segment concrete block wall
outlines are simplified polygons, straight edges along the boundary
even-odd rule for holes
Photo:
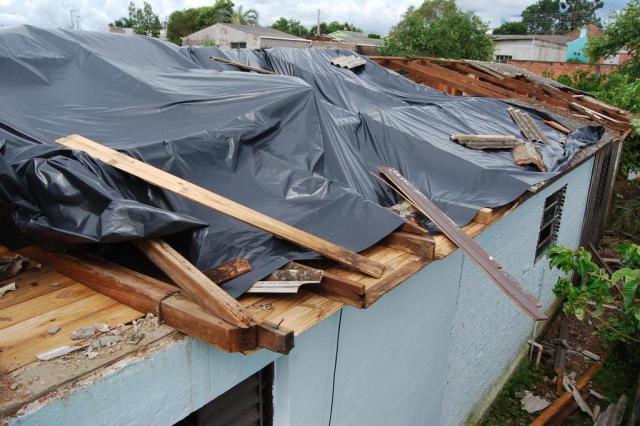
[[[452,342],[441,420],[442,425],[460,425],[483,402],[483,398],[500,379],[532,335],[534,323],[498,289],[466,255],[463,262],[460,284],[460,294],[451,331]],[[588,192],[593,161],[592,159],[527,201],[477,238],[478,242],[490,253],[528,290],[539,298],[548,311],[555,300],[552,290],[559,273],[551,270],[545,257],[535,261],[535,255],[539,228],[546,197],[567,184],[566,197],[558,237],[558,243],[572,247],[578,247]]]
[[[287,357],[262,350],[248,356],[223,353],[188,336],[163,349],[106,372],[98,379],[89,382],[57,399],[25,411],[12,424],[147,424],[170,425],[207,403],[271,362],[275,361],[274,396],[274,424],[280,426],[306,425],[455,425],[463,423],[480,408],[521,352],[532,332],[533,322],[510,301],[460,250],[427,266],[365,311],[347,307],[296,338],[296,346]],[[535,261],[535,250],[545,197],[567,184],[566,200],[558,236],[559,243],[576,248],[579,241],[593,162],[590,160],[527,201],[478,237],[478,241],[517,279],[549,308],[555,300],[551,290],[558,274],[550,271],[545,260]]]

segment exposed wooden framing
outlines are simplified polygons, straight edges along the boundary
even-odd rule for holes
[[[454,95],[472,95],[499,98],[519,98],[524,100],[533,99],[563,112],[573,109],[588,113],[582,118],[588,118],[614,130],[624,131],[631,127],[629,123],[630,116],[623,111],[587,96],[581,94],[577,95],[569,89],[563,89],[545,84],[525,75],[501,75],[478,63],[466,61],[439,58],[370,56],[369,59],[396,71],[401,71],[415,81]],[[565,130],[557,128],[560,132]]]
[[[548,120],[543,120],[543,123],[563,133],[567,134],[571,133],[571,130],[564,126],[554,121]]]
[[[245,328],[255,325],[251,316],[247,314],[242,306],[232,297],[211,280],[168,244],[161,240],[144,239],[133,241],[134,245],[174,282],[189,295],[197,303],[205,307],[208,311],[229,322],[241,328]]]
[[[459,228],[432,202],[422,194],[395,169],[388,167],[378,167],[382,174],[389,180],[402,196],[428,218],[475,262],[510,299],[534,320],[544,320],[548,318],[540,309],[540,304],[534,296],[521,287],[519,283],[503,270],[499,264],[471,238]]]
[[[418,235],[428,235],[429,231],[418,224],[416,221],[412,220],[407,220],[402,226],[398,228],[398,231],[412,233]]]
[[[203,272],[210,280],[218,284],[223,283],[252,270],[252,268],[248,260],[244,258],[238,258]]]
[[[178,293],[162,301],[160,318],[167,324],[185,333],[214,345],[227,352],[242,352],[256,349],[257,345],[256,327],[241,328],[229,323],[214,315],[205,308],[190,300],[186,295]]]
[[[405,232],[394,232],[379,242],[379,244],[399,250],[425,258],[432,259],[435,253],[435,241],[432,236],[414,234]]]
[[[151,313],[159,317],[161,301],[174,294],[180,292],[180,288],[105,260],[87,255],[79,257],[61,253],[56,253],[42,249],[36,246],[29,246],[19,250],[19,252],[44,264],[48,264],[62,274],[126,305],[143,313]]]
[[[228,65],[234,66],[243,70],[247,71],[251,71],[262,74],[276,74],[275,72],[255,67],[237,62],[233,61],[227,59],[214,56],[209,57],[218,62]]]
[[[385,269],[382,264],[375,262],[344,248],[242,205],[183,179],[173,175],[100,144],[78,135],[72,135],[57,140],[58,143],[69,148],[83,151],[95,158],[105,162],[114,167],[146,181],[151,184],[172,192],[224,214],[270,233],[291,242],[326,256],[338,262],[349,266],[373,277],[380,277]]]
[[[490,224],[493,214],[493,209],[487,208],[481,208],[476,215],[474,219],[474,221],[481,224],[486,225]]]
[[[245,328],[234,325],[216,316],[181,293],[178,287],[110,262],[87,255],[78,255],[74,256],[47,251],[35,246],[30,246],[21,250],[20,253],[52,266],[62,274],[125,305],[144,313],[150,312],[162,319],[169,326],[214,345],[227,352],[249,351],[261,347],[286,354],[293,346],[292,336],[293,332],[281,327],[274,332],[271,325],[258,321],[259,325]]]

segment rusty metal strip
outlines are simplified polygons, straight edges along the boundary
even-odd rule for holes
[[[522,288],[516,280],[503,270],[501,265],[496,262],[481,246],[459,228],[450,218],[395,169],[391,167],[379,166],[379,171],[385,176],[404,198],[429,219],[455,244],[459,247],[492,279],[494,283],[526,313],[535,320],[544,320],[549,318],[540,310],[540,304],[535,297]]]

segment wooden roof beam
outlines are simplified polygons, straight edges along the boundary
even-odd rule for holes
[[[384,270],[384,265],[311,234],[233,201],[197,185],[93,141],[78,135],[72,135],[57,140],[56,142],[69,148],[79,150],[120,170],[137,177],[151,184],[172,192],[204,206],[253,226],[298,245],[321,254],[338,262],[377,278],[381,276]]]

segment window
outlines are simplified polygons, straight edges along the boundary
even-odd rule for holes
[[[225,426],[234,425],[257,426],[272,426],[273,414],[273,401],[272,397],[273,379],[273,363],[263,369],[227,391],[174,425],[175,426]]]
[[[239,49],[248,47],[246,42],[231,42],[230,45],[232,49]]]
[[[496,62],[505,63],[512,59],[512,56],[510,55],[496,55]]]
[[[556,242],[561,219],[563,206],[567,187],[566,185],[559,190],[555,192],[546,198],[540,228],[536,251],[536,261],[545,254],[548,248]]]

